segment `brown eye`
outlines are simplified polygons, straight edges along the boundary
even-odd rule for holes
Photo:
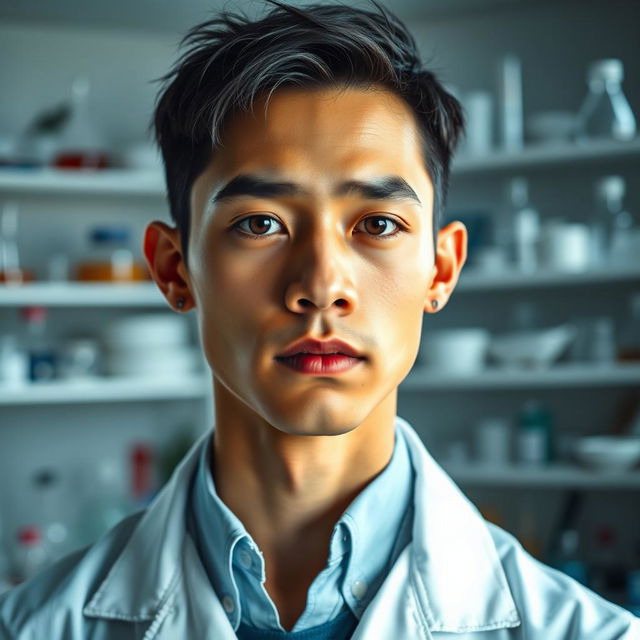
[[[364,225],[366,233],[377,237],[388,238],[397,235],[401,229],[399,223],[387,216],[370,216],[362,221]],[[384,232],[388,230],[392,231],[388,233]]]
[[[278,223],[276,219],[267,215],[253,215],[241,220],[233,226],[245,235],[254,236],[269,236],[274,234],[272,233],[266,233],[275,228]]]

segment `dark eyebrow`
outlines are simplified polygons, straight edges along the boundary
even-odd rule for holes
[[[236,176],[211,196],[208,203],[209,206],[216,205],[221,202],[244,196],[259,198],[269,198],[303,196],[311,195],[301,185],[291,182],[276,181],[256,174],[241,174]],[[411,200],[420,205],[422,204],[412,187],[401,176],[389,175],[367,181],[352,180],[339,183],[332,195],[344,195],[355,192],[367,199],[378,200]]]

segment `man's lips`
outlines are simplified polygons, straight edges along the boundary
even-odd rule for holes
[[[328,340],[319,340],[308,337],[303,337],[292,344],[276,356],[276,358],[285,358],[294,356],[299,354],[320,355],[336,354],[363,359],[365,358],[356,348],[341,340],[336,338]]]

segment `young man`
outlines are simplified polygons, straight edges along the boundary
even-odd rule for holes
[[[171,73],[155,113],[156,134],[164,156],[171,211],[176,227],[153,221],[147,229],[143,248],[155,282],[177,312],[196,311],[215,396],[215,428],[196,443],[149,509],[124,521],[91,547],[69,557],[0,600],[0,634],[3,638],[198,639],[327,639],[604,640],[640,638],[640,620],[529,556],[511,535],[484,520],[427,452],[412,427],[396,414],[397,387],[412,368],[419,346],[423,314],[441,311],[453,291],[466,257],[466,228],[457,221],[440,229],[451,157],[464,124],[459,104],[419,62],[414,42],[401,23],[377,4],[378,14],[329,4],[298,9],[271,0],[277,7],[258,23],[228,14],[195,28],[187,37],[191,47]]]

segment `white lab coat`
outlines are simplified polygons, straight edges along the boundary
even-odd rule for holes
[[[411,426],[398,416],[395,423],[405,431],[416,474],[413,541],[405,548],[361,618],[352,639],[365,640],[640,640],[640,618],[605,600],[562,573],[544,565],[525,552],[513,536],[485,520],[430,455]],[[190,536],[186,534],[185,510],[189,481],[210,431],[196,443],[147,510],[123,521],[91,547],[68,557],[28,582],[0,597],[0,639],[5,640],[134,640],[234,640],[236,636],[204,570]]]

